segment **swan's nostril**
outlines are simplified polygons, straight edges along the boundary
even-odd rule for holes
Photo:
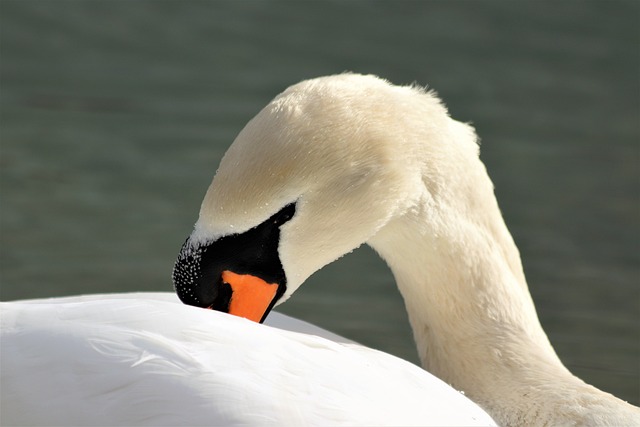
[[[221,281],[219,284],[211,284],[215,292],[215,296],[212,303],[207,307],[216,311],[226,312],[225,313],[229,312],[229,307],[233,291],[231,286],[227,283]]]

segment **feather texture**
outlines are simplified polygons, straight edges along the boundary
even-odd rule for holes
[[[492,421],[482,410],[464,396],[417,366],[384,353],[364,347],[324,330],[274,312],[269,320],[280,327],[262,325],[223,313],[185,306],[172,294],[120,294],[1,303],[2,375],[1,425],[146,425],[269,426],[340,425],[489,425]]]

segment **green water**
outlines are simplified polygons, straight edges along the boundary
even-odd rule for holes
[[[201,200],[224,151],[241,128],[268,100],[287,86],[302,79],[349,70],[380,75],[396,83],[420,82],[437,90],[457,119],[473,122],[482,138],[482,156],[492,177],[507,222],[521,251],[531,290],[543,324],[562,360],[581,378],[636,404],[640,401],[640,274],[639,37],[640,11],[637,1],[598,1],[510,2],[503,1],[289,2],[2,0],[0,4],[0,215],[1,295],[2,300],[100,292],[171,290],[170,273],[175,256],[195,221]],[[402,302],[387,267],[365,247],[318,272],[281,310],[412,361],[417,361]]]

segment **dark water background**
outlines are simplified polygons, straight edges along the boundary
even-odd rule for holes
[[[496,192],[507,222],[521,250],[529,283],[541,320],[562,360],[580,377],[631,402],[639,403],[640,337],[640,298],[639,3],[634,1],[421,1],[369,2],[148,1],[6,0],[0,1],[0,111],[1,295],[2,300],[102,292],[171,290],[170,273],[175,256],[195,221],[201,200],[224,151],[242,127],[272,96],[301,79],[349,70],[380,75],[396,83],[420,82],[437,90],[456,119],[473,122],[482,139],[482,156],[496,185]],[[417,360],[402,302],[389,271],[370,249],[363,248],[318,272],[281,310],[412,361]]]

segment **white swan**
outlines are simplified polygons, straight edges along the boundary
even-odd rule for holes
[[[501,425],[640,425],[640,410],[577,379],[561,364],[539,323],[526,284],[519,255],[499,211],[491,183],[478,156],[475,133],[470,127],[452,120],[436,97],[416,87],[395,87],[375,77],[347,74],[305,81],[284,91],[246,125],[226,154],[204,200],[194,231],[183,247],[174,271],[175,288],[183,302],[230,312],[262,321],[273,305],[285,301],[311,273],[365,242],[375,248],[391,267],[403,295],[423,366],[476,401]],[[491,423],[475,407],[456,392],[419,373],[394,359],[387,367],[373,366],[383,378],[364,387],[342,375],[356,375],[370,363],[366,354],[354,364],[338,360],[332,373],[320,369],[315,354],[331,349],[341,357],[364,351],[306,336],[294,336],[202,310],[170,308],[172,321],[156,312],[166,310],[155,302],[109,300],[104,307],[124,307],[113,315],[87,303],[75,304],[83,319],[107,317],[106,323],[138,345],[117,367],[130,374],[130,369],[148,366],[154,377],[134,375],[133,380],[151,380],[143,389],[161,392],[158,374],[169,364],[183,373],[193,360],[216,361],[211,352],[224,337],[243,350],[225,354],[225,363],[275,363],[287,380],[258,389],[256,402],[243,405],[241,395],[219,392],[178,399],[183,409],[196,399],[195,413],[227,396],[230,406],[216,406],[216,415],[235,421],[243,411],[250,411],[249,423],[307,420],[311,424],[400,424]],[[46,303],[48,318],[61,317],[35,339],[25,339],[24,350],[12,352],[4,344],[46,324],[32,305],[16,304],[3,309],[3,422],[6,402],[20,402],[20,417],[40,410],[22,394],[35,384],[14,377],[7,397],[5,351],[15,363],[15,372],[21,373],[25,354],[43,353],[37,343],[46,342],[52,349],[39,359],[40,379],[51,374],[54,351],[74,360],[58,364],[72,369],[77,361],[73,353],[62,351],[55,340],[61,334],[75,339],[74,350],[115,358],[121,348],[97,338],[85,339],[95,324],[77,332],[63,323],[65,313]],[[334,393],[350,396],[380,385],[402,397],[390,407],[402,408],[385,419],[376,400],[369,406],[345,400],[332,418],[315,418]],[[128,416],[143,408],[159,410],[154,421],[170,418],[171,404],[134,401]],[[104,375],[112,391],[107,396],[132,400],[120,375]],[[287,388],[291,376],[301,375],[301,355],[315,368],[304,372],[310,383]],[[301,386],[319,401],[306,405],[290,399]],[[461,412],[469,421],[422,418],[436,413],[433,403],[454,418]],[[246,379],[251,392],[252,367],[233,371],[232,383]],[[173,337],[180,337],[183,327],[194,350],[183,353]],[[83,391],[69,379],[87,379],[70,373],[55,384]],[[170,379],[188,391],[191,377],[173,374]],[[138,338],[137,329],[165,344],[149,343]],[[114,411],[102,401],[98,416],[106,416]],[[445,404],[428,392],[433,387],[441,391]],[[66,406],[62,416],[86,411]],[[287,398],[258,398],[284,392]],[[10,326],[25,321],[23,331]],[[82,395],[75,402],[84,404],[88,396]],[[195,417],[179,424],[199,423]],[[280,343],[291,338],[290,347]]]
[[[190,307],[180,303],[174,293],[99,295],[1,303],[2,332],[1,425],[154,426],[304,426],[347,425],[494,425],[490,417],[464,396],[417,366],[384,353],[361,346],[309,324],[275,313],[268,321],[289,330],[267,327],[242,318]]]

